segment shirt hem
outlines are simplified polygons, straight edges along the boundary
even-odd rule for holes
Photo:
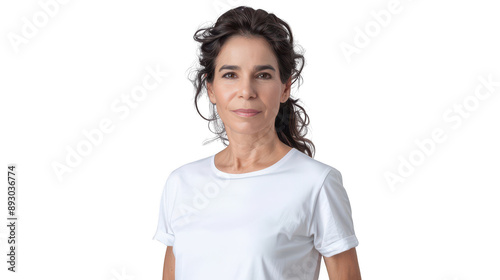
[[[175,241],[174,235],[158,230],[153,237],[153,240],[156,240],[166,245],[167,246],[173,246],[174,244],[174,239]]]
[[[351,235],[351,236],[346,237],[336,241],[318,250],[324,257],[329,257],[340,253],[348,250],[359,245],[359,241],[355,235]]]

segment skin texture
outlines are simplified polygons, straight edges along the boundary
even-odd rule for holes
[[[291,78],[285,84],[281,83],[277,59],[267,41],[260,37],[249,37],[237,35],[228,39],[223,46],[216,60],[213,83],[207,83],[207,89],[209,98],[212,103],[216,104],[217,112],[224,124],[229,141],[229,145],[223,150],[216,154],[214,161],[217,169],[227,173],[245,173],[260,170],[272,165],[286,155],[291,148],[280,141],[275,130],[274,123],[279,110],[280,102],[286,102],[290,95]],[[361,280],[355,248],[352,249],[324,259],[330,279],[341,280]],[[174,280],[175,257],[170,246],[168,246],[165,259],[163,280]],[[240,116],[231,111],[238,109],[254,109],[262,112],[249,118]],[[261,65],[270,65],[275,69],[254,69]],[[237,66],[237,69],[220,69],[225,65]]]
[[[357,257],[356,248],[352,248],[348,250],[330,257],[323,257],[328,274],[330,280],[361,280],[361,276]]]
[[[215,155],[215,165],[219,170],[229,173],[246,173],[262,169],[275,163],[288,152],[291,148],[280,141],[275,130],[274,123],[279,110],[280,102],[286,102],[290,94],[291,79],[283,85],[279,78],[279,69],[277,60],[266,40],[260,37],[253,37],[233,36],[225,42],[216,60],[214,78],[213,83],[207,83],[208,94],[211,102],[216,104],[217,111],[224,124],[229,141],[229,145],[223,150]],[[255,109],[262,112],[252,117],[241,117],[230,110],[242,109]],[[260,65],[271,65],[275,71],[268,69],[257,71],[253,68]],[[225,65],[232,65],[240,67],[240,69],[219,69]]]
[[[173,247],[171,246],[167,246],[164,263],[163,274],[162,280],[175,280],[175,257],[173,253]]]

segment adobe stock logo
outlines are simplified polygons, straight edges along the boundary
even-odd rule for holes
[[[66,0],[41,0],[37,2],[41,9],[32,14],[31,20],[24,16],[20,19],[23,23],[19,33],[11,32],[7,33],[7,37],[15,53],[19,53],[19,47],[23,44],[28,44],[30,39],[34,38],[40,31],[40,29],[45,27],[49,23],[50,19],[55,17],[59,13],[61,6],[66,4],[70,1]]]
[[[82,163],[83,159],[91,154],[95,147],[101,145],[106,135],[112,132],[115,128],[115,123],[111,117],[102,117],[96,128],[86,129],[82,129],[83,138],[78,141],[73,148],[67,144],[65,148],[67,152],[64,162],[52,161],[51,166],[60,183],[63,181],[63,175],[73,172],[74,168],[78,167]],[[165,77],[168,77],[168,72],[161,71],[160,65],[156,65],[154,68],[149,66],[145,69],[147,73],[142,79],[142,83],[133,87],[129,93],[123,93],[112,101],[110,105],[110,110],[117,115],[118,119],[122,121],[129,117],[132,111],[137,109],[140,105],[150,94],[154,90],[163,82]]]
[[[352,44],[342,41],[339,45],[341,51],[348,63],[351,63],[353,54],[360,54],[362,49],[366,48],[371,43],[372,39],[378,36],[382,32],[383,28],[387,28],[392,21],[394,16],[400,13],[403,9],[399,0],[390,0],[387,4],[387,8],[376,11],[370,11],[370,15],[372,16],[373,20],[366,22],[364,28],[354,27],[355,34],[352,39]],[[407,0],[411,2],[413,0]]]
[[[408,157],[398,156],[397,158],[399,162],[396,172],[387,171],[383,174],[387,183],[391,190],[395,191],[397,185],[405,182],[407,178],[413,174],[418,166],[423,165],[436,151],[438,144],[442,144],[449,138],[444,128],[440,127],[436,127],[431,132],[430,137],[414,140],[416,147],[408,153]],[[443,112],[442,117],[445,123],[449,124],[453,130],[459,129],[465,120],[471,117],[471,114],[480,108],[481,103],[490,98],[493,93],[499,92],[500,82],[492,80],[492,74],[489,74],[487,78],[480,76],[478,77],[479,83],[475,88],[474,92],[468,95],[459,103],[455,103]]]

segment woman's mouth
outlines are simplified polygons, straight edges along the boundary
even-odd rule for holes
[[[235,110],[231,111],[233,112],[239,116],[246,117],[251,117],[256,115],[260,113],[261,111],[250,109],[237,109],[239,110]]]

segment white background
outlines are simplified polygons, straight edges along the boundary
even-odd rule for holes
[[[166,247],[152,238],[156,229],[161,190],[169,172],[181,165],[216,153],[224,147],[219,141],[203,146],[203,141],[213,136],[193,106],[194,88],[186,77],[195,64],[197,43],[191,38],[198,28],[213,23],[223,11],[241,4],[270,11],[290,24],[296,43],[305,49],[304,83],[291,94],[301,100],[311,120],[309,136],[317,147],[316,159],[340,170],[351,202],[356,233],[360,243],[357,250],[363,279],[436,279],[445,280],[500,279],[499,183],[500,149],[500,86],[491,87],[491,94],[479,101],[474,92],[489,93],[480,83],[480,77],[500,82],[500,47],[498,6],[496,1],[388,1],[154,1],[68,1],[49,16],[43,27],[43,4],[48,1],[2,1],[0,5],[0,89],[2,190],[0,200],[3,217],[0,229],[1,279],[160,279]],[[7,272],[7,165],[17,164],[18,232],[17,273]],[[114,127],[82,160],[59,178],[53,166],[56,162],[65,166],[68,153],[87,140],[83,132],[98,129],[99,123],[108,118]],[[110,107],[123,96],[129,96],[148,74],[148,66],[169,73],[125,117]],[[434,129],[441,129],[446,138],[425,155],[414,141],[431,138]],[[399,8],[382,27],[373,16],[387,10],[391,2]],[[397,167],[414,155],[413,173],[403,174]],[[386,178],[387,171],[404,179],[391,187]],[[367,28],[373,32],[364,46],[357,39]],[[22,36],[28,21],[38,23],[37,30]],[[342,49],[342,44],[357,48],[357,52],[347,56]],[[467,118],[452,111],[465,103]],[[200,101],[200,107],[206,115],[209,102],[204,96]],[[320,279],[328,279],[323,262]],[[11,38],[23,38],[22,43],[14,44]]]

